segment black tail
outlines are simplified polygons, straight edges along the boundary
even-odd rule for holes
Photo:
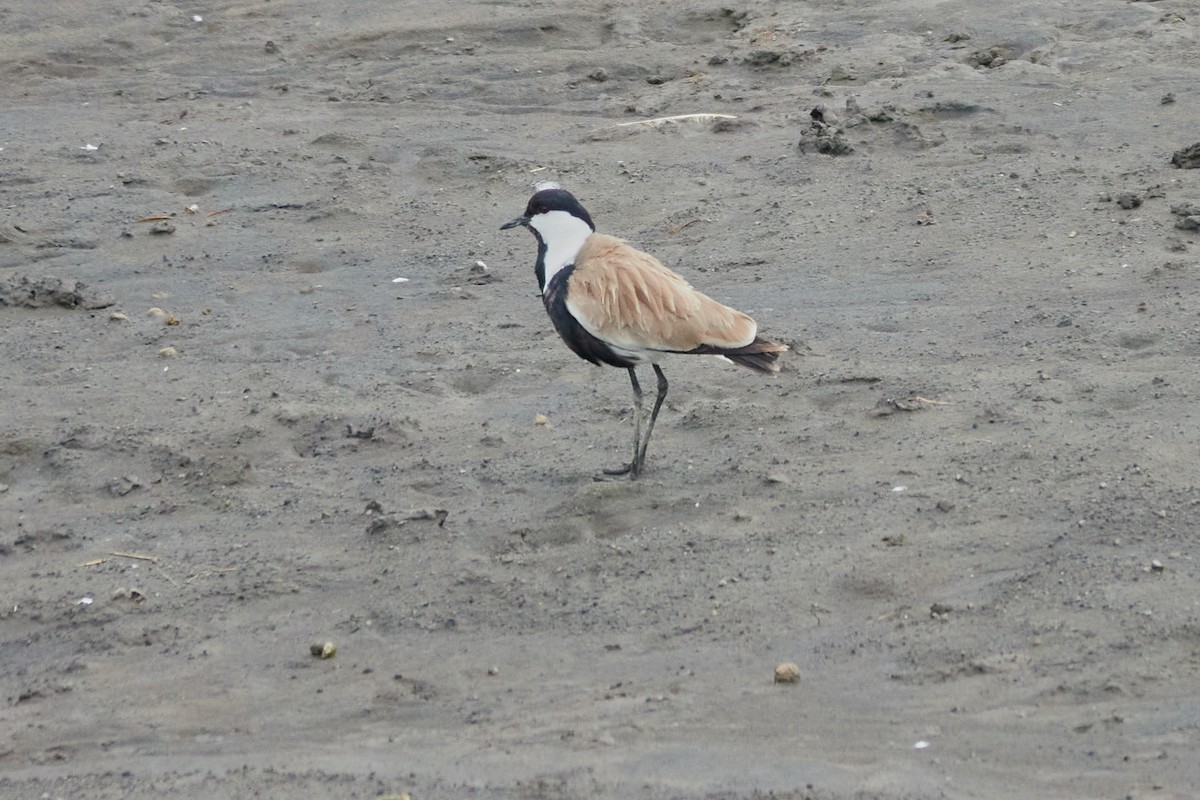
[[[767,374],[774,374],[780,371],[780,355],[789,349],[786,345],[768,340],[757,336],[754,341],[748,345],[738,348],[725,348],[709,345],[703,345],[685,353],[690,354],[720,355],[739,365]]]

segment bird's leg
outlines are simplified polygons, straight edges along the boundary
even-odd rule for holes
[[[630,463],[619,468],[613,469],[604,469],[603,472],[608,475],[620,475],[631,474],[636,478],[640,465],[638,459],[641,436],[641,429],[643,409],[643,394],[633,367],[628,367],[628,371],[634,396],[634,435],[633,458]]]
[[[653,367],[657,376],[657,395],[646,431],[639,450],[635,453],[635,459],[632,469],[632,474],[636,477],[640,472],[644,464],[649,441],[660,409],[665,399],[668,388],[668,383],[664,373],[658,365],[654,363]]]

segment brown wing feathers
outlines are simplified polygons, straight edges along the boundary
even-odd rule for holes
[[[724,355],[736,362],[760,371],[777,372],[776,358],[787,347],[757,337],[755,320],[704,295],[648,254],[636,250],[615,237],[593,233],[575,258],[575,268],[569,278],[568,308],[589,333],[613,345],[632,350],[657,350],[669,352]]]

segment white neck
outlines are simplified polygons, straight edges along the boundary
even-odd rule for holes
[[[592,232],[591,227],[583,220],[565,211],[555,210],[533,216],[529,224],[536,229],[547,248],[544,260],[544,277],[545,285],[549,285],[552,277],[565,267],[573,263],[576,256]]]

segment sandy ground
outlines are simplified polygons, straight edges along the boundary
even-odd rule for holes
[[[1200,796],[1200,495],[1198,239],[1200,171],[1172,165],[1172,154],[1200,140],[1200,8],[1193,2],[625,2],[422,3],[411,0],[11,3],[0,11],[0,798],[464,798],[1192,798]],[[678,358],[643,481],[593,481],[628,454],[630,397],[625,374],[579,361],[556,339],[536,294],[531,237],[499,230],[544,178],[575,191],[604,231],[626,237],[792,346],[783,375],[768,379],[708,358]],[[679,114],[732,115],[629,126],[621,124]],[[797,684],[772,681],[779,662],[799,665]],[[333,659],[312,656],[313,642],[337,645]]]

